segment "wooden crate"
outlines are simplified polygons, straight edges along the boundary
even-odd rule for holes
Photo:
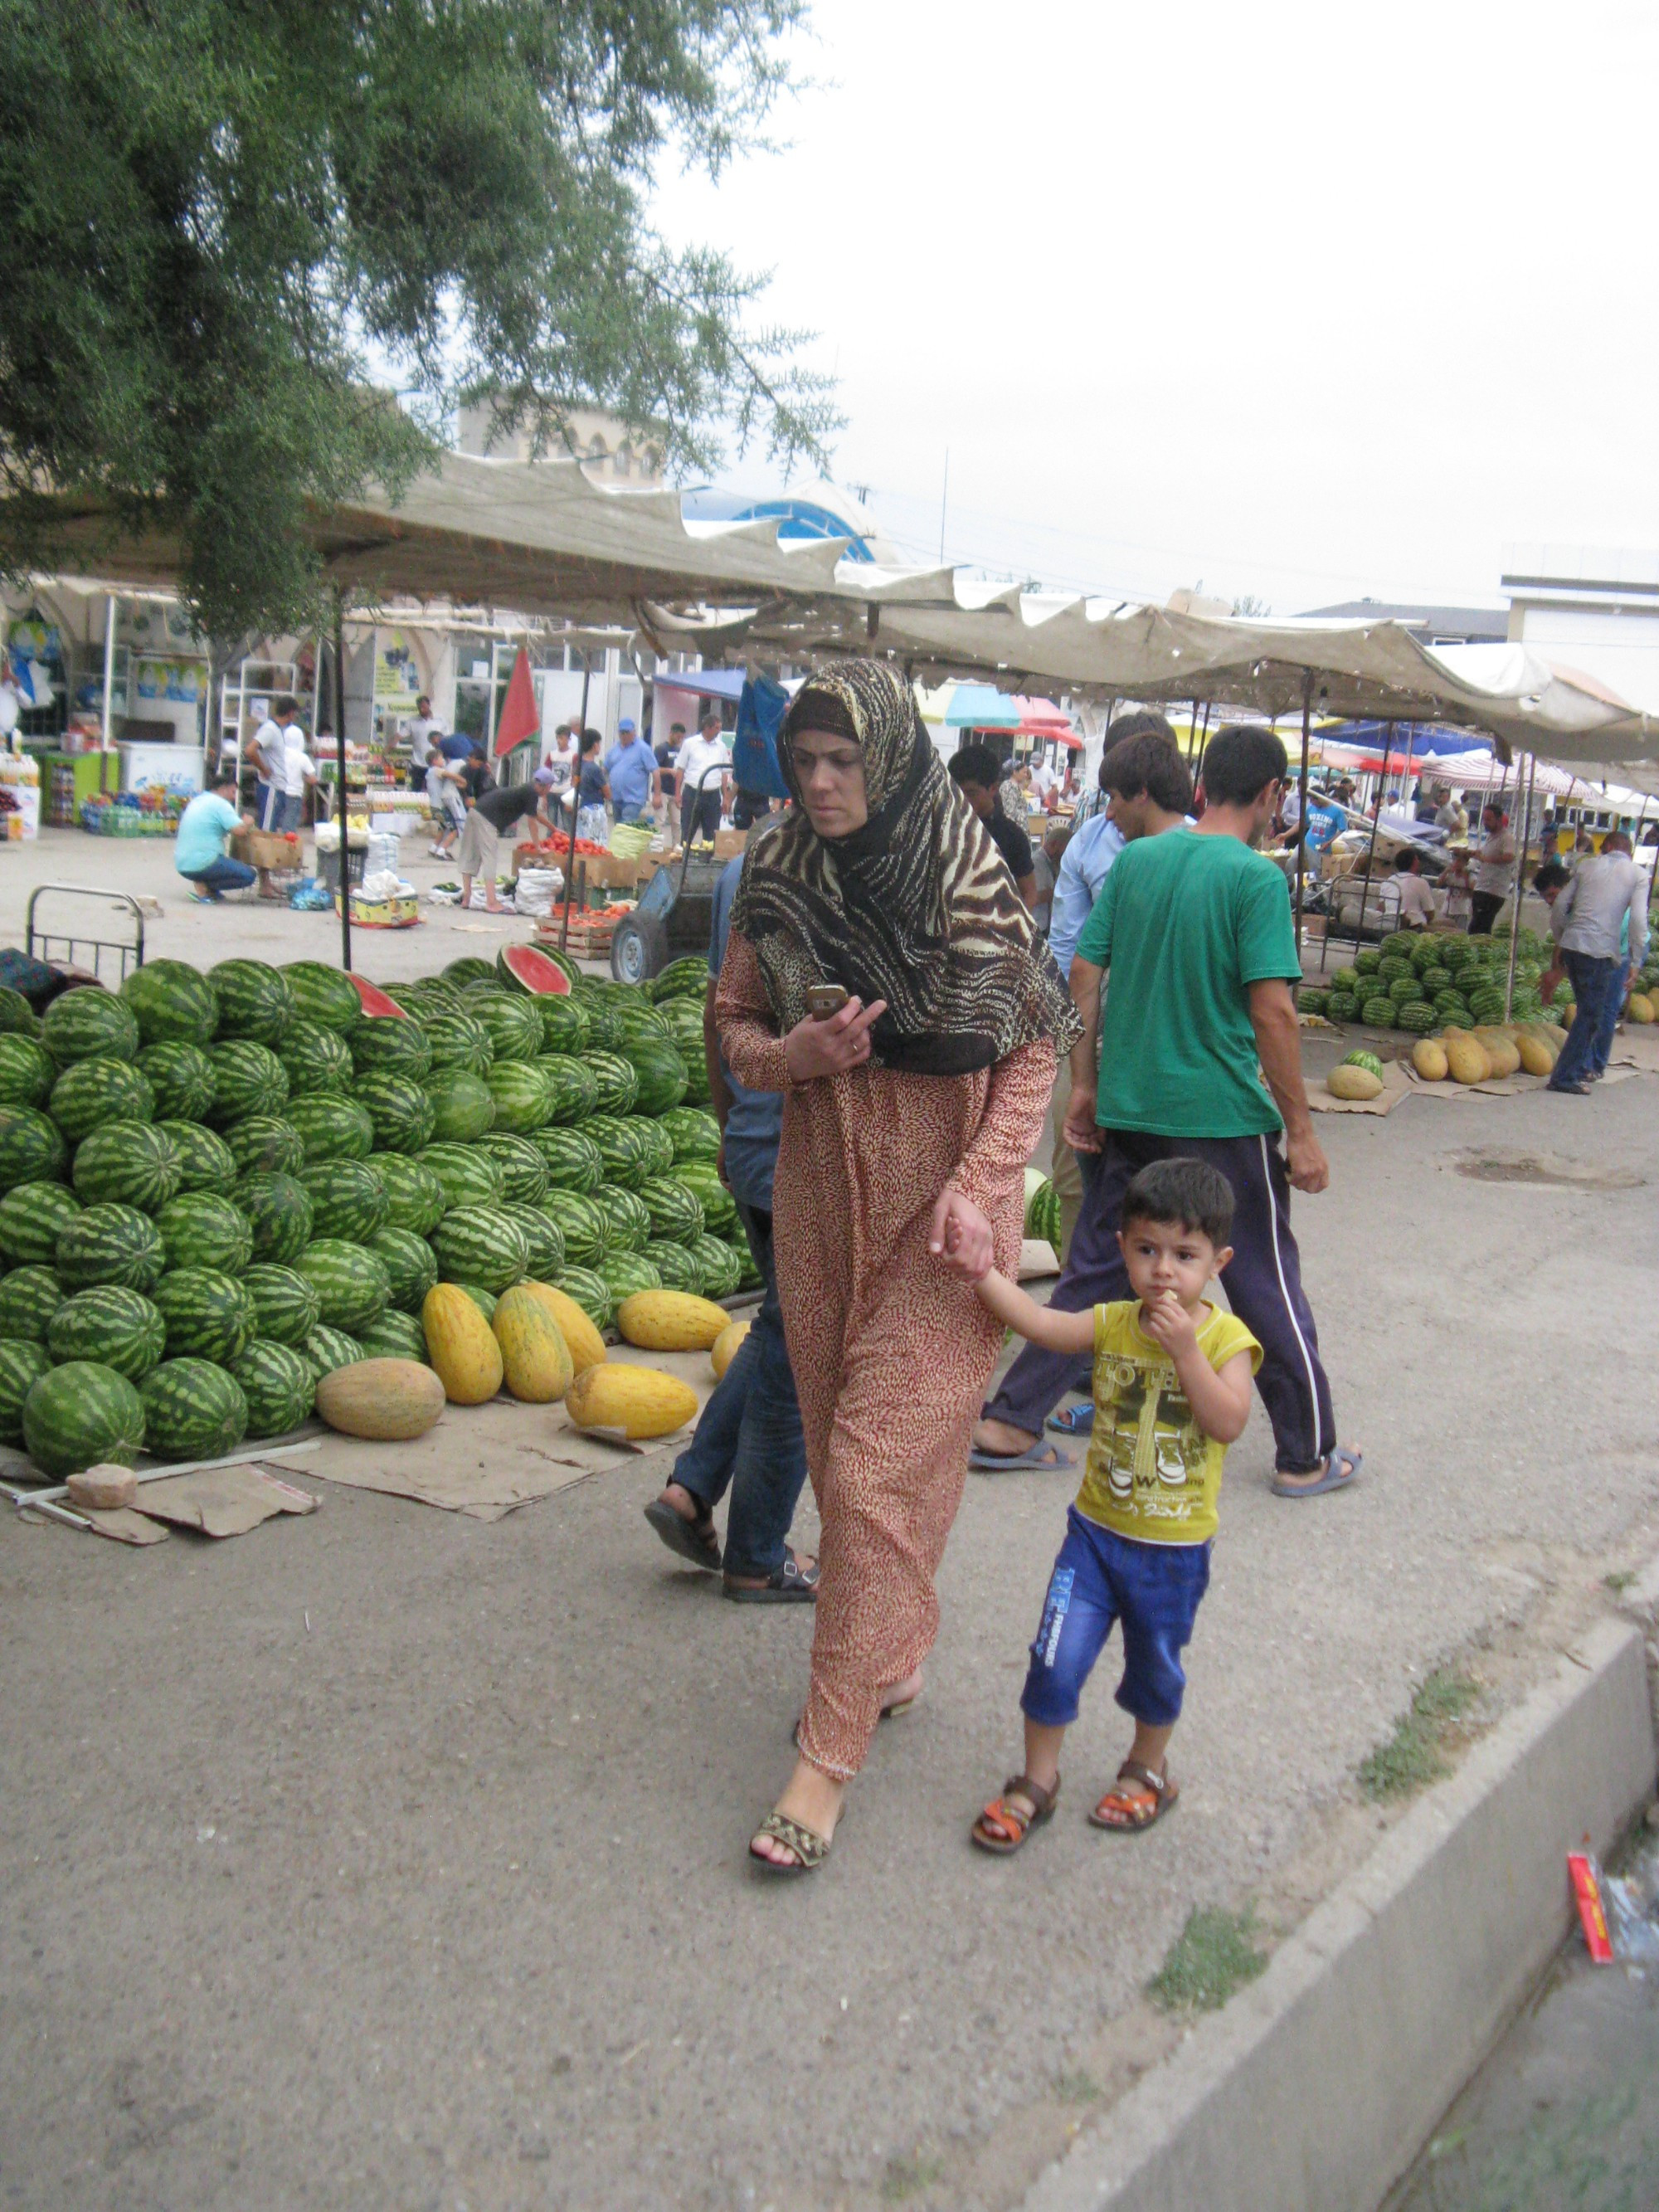
[[[614,920],[588,921],[582,918],[579,909],[572,909],[566,946],[571,956],[579,959],[608,959],[616,927]],[[536,934],[538,941],[557,946],[561,922],[558,915],[544,918],[538,925]]]

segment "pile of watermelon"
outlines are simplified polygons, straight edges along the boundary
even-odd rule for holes
[[[435,1280],[459,1283],[489,1315],[501,1291],[526,1277],[560,1285],[604,1330],[629,1294],[664,1286],[718,1299],[759,1284],[732,1199],[720,1178],[702,1044],[703,963],[679,961],[647,991],[593,977],[527,946],[386,991],[319,963],[228,960],[205,974],[173,959],[151,961],[113,993],[93,985],[64,992],[39,1019],[17,993],[0,989],[0,1431],[53,1479],[100,1461],[210,1459],[301,1425],[322,1375],[365,1357],[426,1358],[419,1307]]]

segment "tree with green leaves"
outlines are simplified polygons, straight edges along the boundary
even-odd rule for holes
[[[529,427],[538,451],[561,451],[571,410],[599,407],[648,435],[679,469],[709,467],[728,434],[777,458],[815,457],[836,421],[826,383],[799,362],[802,334],[753,325],[760,284],[714,250],[671,251],[650,224],[648,200],[658,167],[674,154],[717,172],[757,132],[788,80],[781,48],[804,0],[0,0],[0,72],[15,94],[0,145],[0,222],[12,273],[0,349],[0,567],[54,566],[52,492],[92,495],[126,527],[165,529],[183,544],[185,596],[203,629],[220,638],[292,629],[315,611],[318,571],[303,519],[380,483],[395,495],[435,458],[455,404],[487,402],[501,427]]]

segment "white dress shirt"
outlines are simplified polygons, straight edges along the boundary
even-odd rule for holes
[[[1560,948],[1593,958],[1620,958],[1621,930],[1626,914],[1629,920],[1629,957],[1638,968],[1644,959],[1647,943],[1648,877],[1634,860],[1620,854],[1601,854],[1583,859],[1551,908],[1550,928]]]

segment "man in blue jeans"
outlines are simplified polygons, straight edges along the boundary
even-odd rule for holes
[[[616,824],[649,823],[660,790],[660,774],[653,751],[638,734],[633,719],[625,717],[619,722],[617,743],[605,757],[604,764]]]
[[[1542,881],[1551,872],[1541,868],[1534,883],[1550,900],[1550,928],[1558,950],[1542,981],[1547,1004],[1565,969],[1571,982],[1577,1011],[1547,1087],[1557,1094],[1585,1095],[1607,1066],[1625,996],[1646,958],[1648,878],[1634,861],[1627,834],[1613,830],[1604,838],[1601,851],[1582,858],[1573,873],[1552,893]]]
[[[239,783],[234,769],[223,773],[213,788],[197,793],[187,804],[181,817],[175,842],[175,867],[179,875],[193,885],[192,896],[199,901],[220,902],[225,890],[247,888],[256,880],[254,868],[228,855],[228,841],[239,827],[251,824],[251,818],[238,813],[235,804]]]
[[[811,1602],[817,1592],[818,1562],[797,1555],[786,1541],[806,1472],[801,1423],[782,1322],[772,1245],[772,1190],[782,1112],[781,1094],[749,1092],[730,1074],[720,1055],[712,1010],[732,903],[743,866],[740,855],[721,873],[714,896],[703,1037],[714,1108],[722,1127],[721,1168],[765,1284],[763,1300],[744,1343],[702,1412],[690,1443],[677,1460],[671,1481],[644,1511],[668,1548],[702,1569],[723,1571],[723,1595],[738,1602]],[[723,1555],[712,1510],[729,1486],[732,1493]],[[767,799],[739,793],[755,816],[764,818]]]

